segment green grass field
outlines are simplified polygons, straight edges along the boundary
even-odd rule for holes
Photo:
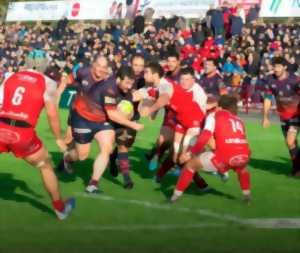
[[[264,131],[257,122],[247,121],[248,135],[253,154],[250,165],[253,199],[251,206],[244,206],[242,202],[238,182],[235,175],[231,173],[231,179],[225,184],[216,177],[204,175],[210,185],[216,190],[206,194],[199,193],[193,185],[179,202],[170,206],[165,202],[172,192],[176,179],[169,174],[160,186],[153,181],[153,174],[148,171],[144,154],[153,144],[159,131],[159,122],[145,121],[146,129],[138,135],[137,141],[130,155],[135,186],[132,191],[123,190],[121,175],[116,179],[111,178],[108,172],[100,183],[104,193],[88,197],[84,192],[85,186],[89,179],[93,160],[98,148],[94,146],[89,160],[75,164],[76,174],[72,176],[58,174],[63,195],[77,197],[77,206],[70,218],[62,222],[57,220],[52,211],[50,201],[42,186],[38,172],[22,161],[14,159],[11,155],[1,155],[0,162],[0,252],[88,252],[92,250],[99,252],[240,252],[274,252],[283,253],[300,251],[300,180],[289,178],[290,164],[287,151],[278,125],[272,125],[270,129]],[[46,119],[43,114],[38,129],[39,134],[50,151],[56,164],[61,158],[48,127]],[[62,118],[64,123],[68,112],[62,111]]]

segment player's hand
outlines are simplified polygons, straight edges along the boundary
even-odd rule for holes
[[[131,128],[137,131],[140,131],[144,129],[144,125],[136,122],[134,122],[133,121],[132,126]]]
[[[185,163],[192,158],[192,154],[189,152],[185,152],[187,153],[182,153],[179,158],[179,160],[180,164],[184,164]]]
[[[270,125],[270,120],[268,118],[264,118],[262,124],[263,128],[268,128]]]
[[[62,139],[56,139],[56,143],[59,148],[62,153],[63,151],[63,153],[67,151],[67,146],[64,140]]]

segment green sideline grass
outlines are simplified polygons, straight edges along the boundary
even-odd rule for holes
[[[63,196],[75,196],[77,200],[77,207],[68,220],[61,222],[56,219],[51,209],[51,204],[42,186],[38,172],[22,161],[14,159],[11,155],[1,155],[0,160],[0,252],[87,252],[91,250],[99,252],[241,252],[297,252],[300,248],[300,229],[260,229],[240,222],[247,219],[300,218],[300,180],[289,178],[290,164],[287,151],[278,125],[272,125],[270,129],[264,131],[257,122],[247,121],[247,130],[252,152],[250,168],[252,178],[253,202],[250,206],[244,206],[241,201],[239,186],[235,175],[231,173],[229,182],[224,184],[216,177],[204,175],[209,185],[215,189],[212,193],[205,194],[199,193],[193,185],[176,205],[168,206],[165,202],[172,192],[176,179],[169,174],[160,186],[153,181],[153,173],[148,171],[144,153],[151,148],[158,134],[160,121],[155,122],[145,121],[146,129],[138,135],[137,141],[130,154],[132,173],[135,184],[134,190],[127,191],[122,188],[122,178],[113,179],[107,172],[101,182],[102,194],[92,199],[83,193],[85,186],[89,179],[93,160],[98,150],[94,144],[89,160],[75,164],[76,173],[73,177],[58,173]],[[46,117],[42,115],[38,129],[39,134],[50,151],[56,165],[61,158],[48,127]],[[61,115],[64,123],[67,116],[67,111],[62,111]]]

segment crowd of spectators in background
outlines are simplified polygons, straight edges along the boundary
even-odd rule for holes
[[[273,71],[271,61],[274,56],[282,56],[288,61],[288,71],[292,73],[298,73],[300,61],[300,23],[284,24],[265,23],[258,19],[259,7],[253,6],[246,15],[242,7],[225,4],[217,8],[211,8],[204,19],[188,21],[178,17],[156,19],[152,20],[138,16],[134,22],[126,21],[118,21],[95,23],[80,22],[72,23],[65,19],[55,24],[45,24],[0,23],[0,72],[1,78],[6,78],[11,73],[22,69],[26,62],[50,60],[52,67],[57,69],[61,72],[74,72],[82,66],[88,65],[94,56],[100,54],[108,57],[112,71],[122,65],[130,62],[131,55],[138,53],[144,55],[146,61],[158,61],[165,65],[168,54],[175,51],[179,53],[182,65],[189,65],[193,67],[199,77],[205,72],[204,65],[205,60],[209,58],[217,59],[218,69],[224,80],[224,84],[229,91],[234,90],[245,96],[254,104],[258,104],[262,101],[263,95],[264,78]]]

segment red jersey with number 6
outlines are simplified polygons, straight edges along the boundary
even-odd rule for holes
[[[14,74],[5,80],[0,90],[1,96],[3,101],[0,101],[1,106],[0,109],[0,117],[23,121],[29,123],[32,127],[36,126],[40,113],[44,106],[46,101],[55,101],[55,94],[57,86],[56,82],[47,77],[40,73],[35,71],[23,71]]]

